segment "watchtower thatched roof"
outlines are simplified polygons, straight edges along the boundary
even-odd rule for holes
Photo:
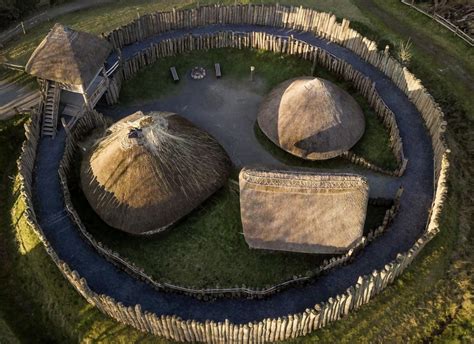
[[[103,65],[109,55],[112,48],[109,42],[104,39],[89,33],[73,30],[61,24],[57,23],[34,51],[29,60],[25,68],[26,72],[43,79],[50,80],[70,85],[81,85],[85,88],[93,79],[98,71]]]
[[[258,123],[261,129],[271,141],[286,151],[300,157],[310,160],[319,160],[332,158],[339,155],[348,150],[362,137],[365,129],[365,121],[363,112],[357,102],[346,92],[332,83],[324,79],[308,77],[300,77],[283,82],[275,87],[266,97],[260,107],[258,115]]]
[[[273,171],[265,169],[250,169],[244,168],[239,175],[241,215],[244,235],[246,241],[251,248],[288,251],[307,253],[332,254],[345,252],[357,245],[362,237],[368,202],[368,185],[365,178],[357,175],[343,174],[322,174],[303,171]]]
[[[85,195],[94,210],[108,225],[133,234],[149,234],[162,231],[190,212],[223,185],[227,179],[230,167],[230,161],[225,151],[210,135],[194,126],[191,122],[173,113],[152,112],[145,115],[141,112],[136,112],[111,126],[103,137],[90,149],[84,155],[81,167],[81,184]]]

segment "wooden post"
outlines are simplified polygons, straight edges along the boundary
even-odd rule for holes
[[[25,22],[21,21],[21,25],[23,33],[24,34],[26,34],[26,30],[24,24],[24,23]]]
[[[315,60],[314,58],[313,63],[311,69],[311,76],[314,76],[317,64],[316,58]]]
[[[254,66],[250,66],[250,79],[253,83],[254,79],[255,66],[254,68]]]

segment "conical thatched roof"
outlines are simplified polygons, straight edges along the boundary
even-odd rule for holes
[[[112,48],[109,42],[102,38],[85,32],[76,31],[57,23],[34,51],[25,68],[28,73],[43,79],[50,80],[71,85],[81,85],[85,87],[91,82],[99,69],[102,66],[109,55]]]
[[[286,151],[300,157],[311,160],[319,160],[332,158],[339,155],[348,150],[362,137],[365,129],[365,123],[364,114],[355,100],[346,92],[327,80],[309,77],[301,77],[282,82],[269,93],[260,106],[258,117],[258,123],[261,129],[271,141]]]
[[[149,234],[163,230],[190,212],[223,185],[227,179],[230,167],[230,161],[226,153],[210,135],[194,126],[191,122],[173,113],[153,112],[145,115],[140,111],[121,120],[110,127],[105,134],[84,156],[81,167],[81,182],[84,193],[92,207],[101,218],[111,226],[133,234]]]
[[[239,175],[241,215],[244,235],[246,241],[251,248],[288,251],[307,253],[334,254],[345,252],[357,245],[362,237],[368,202],[368,184],[364,177],[347,174],[321,174],[304,171],[273,171],[265,169],[250,169],[244,168]]]

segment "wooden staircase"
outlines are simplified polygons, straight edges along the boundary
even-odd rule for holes
[[[54,138],[56,134],[56,130],[58,121],[58,114],[60,98],[60,89],[54,82],[48,81],[50,82],[46,82],[45,89],[45,97],[43,110],[42,123],[42,128],[41,132],[42,136],[49,136]]]

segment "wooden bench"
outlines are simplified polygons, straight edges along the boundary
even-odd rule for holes
[[[220,64],[219,63],[215,63],[215,74],[217,78],[219,78],[223,75],[221,75],[221,71]]]
[[[171,67],[170,70],[172,76],[174,81],[177,82],[179,81],[179,77],[175,67]]]

